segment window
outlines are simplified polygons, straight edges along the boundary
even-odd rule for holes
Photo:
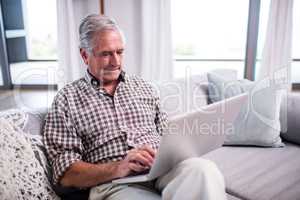
[[[292,65],[292,81],[295,83],[300,83],[300,0],[294,0],[293,20],[293,43],[292,56],[293,60]]]
[[[56,84],[55,79],[55,73],[57,66],[57,46],[56,42],[57,38],[56,1],[52,0],[1,0],[2,13],[1,18],[1,29],[3,26],[3,38],[0,42],[3,47],[4,51],[0,51],[1,57],[7,62],[1,61],[3,73],[4,86],[9,89],[14,85],[43,85],[47,86]]]
[[[255,73],[255,80],[258,76],[260,67],[260,63],[262,56],[263,49],[266,35],[268,19],[270,7],[270,4],[271,0],[262,0],[260,4],[260,14],[258,39],[257,48],[256,60]]]
[[[172,1],[172,21],[174,52],[174,77],[176,78],[185,76],[188,72],[188,75],[201,73],[213,70],[217,68],[227,68],[237,70],[239,78],[243,78],[244,74],[251,79],[257,77],[259,70],[263,47],[265,40],[270,6],[271,0],[229,0],[225,1],[221,0],[188,0],[184,1],[178,0]],[[294,0],[293,25],[293,42],[292,56],[293,60],[292,65],[292,83],[300,83],[300,0]],[[248,45],[248,53],[246,50]]]
[[[219,68],[226,68],[238,70],[238,75],[241,79],[244,73],[245,55],[246,47],[248,14],[249,1],[233,0],[209,0],[188,0],[184,1],[180,0],[174,0],[172,3],[172,26],[174,50],[174,77],[177,78],[186,75],[186,73],[193,74],[197,74]]]
[[[27,43],[28,60],[57,60],[57,44],[56,46],[57,41],[56,12],[56,1],[52,0],[38,0],[40,1],[32,0],[26,0],[26,19],[27,17],[26,24],[27,38],[26,45]]]
[[[26,44],[27,58],[25,62],[15,62],[10,65],[12,80],[13,84],[22,85],[55,85],[55,73],[57,66],[57,46],[56,9],[56,1],[50,0],[26,0],[23,5],[24,15],[24,23],[26,35]]]

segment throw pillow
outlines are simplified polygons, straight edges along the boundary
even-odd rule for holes
[[[222,77],[213,73],[208,73],[209,89],[209,98],[212,103],[231,97],[244,93],[249,93],[249,98],[246,103],[242,108],[238,116],[233,125],[235,131],[231,134],[226,136],[225,145],[249,145],[271,147],[282,147],[283,145],[280,136],[280,123],[279,119],[281,98],[280,87],[275,84],[270,84],[270,80],[265,80],[258,82],[254,82],[247,80],[236,80],[232,81]]]
[[[24,134],[19,127],[15,126],[8,120],[0,117],[0,172],[0,199],[6,200],[13,199],[22,199],[26,200],[37,199],[52,199],[54,200],[59,199],[52,189],[48,179],[39,163],[36,159],[30,143],[25,139]]]
[[[46,156],[46,150],[43,144],[42,137],[42,129],[44,122],[44,118],[47,111],[46,109],[27,110],[21,109],[8,109],[10,110],[0,111],[0,118],[3,118],[11,122],[17,130],[18,133],[23,133],[25,138],[31,145],[35,155],[36,159],[39,161],[40,165],[44,170],[44,172],[47,176],[49,181],[52,183],[52,169]]]
[[[6,119],[10,121],[16,126],[21,129],[24,130],[26,123],[28,119],[28,115],[26,115],[26,113],[19,109],[8,109],[10,110],[1,111],[0,114],[0,118],[2,118]]]
[[[28,133],[34,135],[41,135],[44,123],[44,119],[47,112],[46,108],[44,108],[39,109],[30,110],[24,109],[11,109],[3,111],[0,112],[0,118],[4,118],[9,120],[13,122],[14,125],[18,127],[26,133]]]
[[[47,108],[40,108],[42,109],[26,110],[21,110],[25,113],[26,113],[28,119],[26,121],[23,131],[27,133],[29,133],[33,135],[41,135],[43,131],[43,128],[45,120],[44,120],[47,113]]]

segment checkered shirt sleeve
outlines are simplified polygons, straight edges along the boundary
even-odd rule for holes
[[[167,127],[168,118],[166,112],[162,109],[159,97],[157,94],[157,92],[155,92],[156,96],[155,95],[156,105],[155,111],[156,109],[155,116],[155,122],[157,131],[160,136],[164,135],[163,134],[163,132]]]
[[[44,128],[44,141],[50,161],[52,165],[53,171],[53,180],[55,184],[58,183],[63,174],[74,162],[82,160],[82,153],[84,149],[80,138],[77,134],[74,128],[73,124],[72,119],[69,113],[68,104],[66,99],[62,94],[58,94],[53,102],[52,107],[46,118],[46,122]]]

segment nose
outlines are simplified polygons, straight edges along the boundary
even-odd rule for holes
[[[120,66],[121,64],[121,60],[120,55],[115,52],[111,55],[111,65],[116,66]]]

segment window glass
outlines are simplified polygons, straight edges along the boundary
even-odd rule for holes
[[[22,85],[56,85],[55,74],[57,67],[57,33],[56,0],[27,0],[22,2],[25,4],[22,4],[24,13],[24,17],[23,17],[25,26],[26,36],[27,59],[21,62],[12,62],[10,65],[11,78],[13,84]]]
[[[179,62],[174,61],[175,68],[174,69],[174,78],[180,78],[187,77],[194,74],[202,74],[213,70],[220,69],[229,69],[237,71],[238,78],[243,78],[244,73],[243,75],[244,70],[241,70],[242,65],[243,67],[244,62],[242,61],[183,61]]]
[[[300,0],[294,0],[293,20],[293,46],[292,55],[294,59],[300,59]],[[300,82],[300,79],[299,80]]]
[[[299,83],[300,83],[300,0],[294,0],[293,20],[293,44],[292,55],[293,59],[297,59],[297,61],[295,60],[293,61],[292,66],[292,82]]]
[[[27,42],[28,60],[50,60],[57,59],[57,34],[56,0],[26,0],[25,13],[26,13],[25,22],[26,29],[27,35]]]
[[[186,66],[194,66],[196,72],[210,71],[214,68],[223,68],[231,66],[239,71],[239,74],[243,75],[246,44],[249,0],[230,0],[226,1],[222,0],[184,0],[174,0],[172,3],[172,25],[173,41],[175,65],[174,74],[175,77],[182,76],[182,74],[177,74]],[[182,59],[187,59],[191,61],[187,61],[179,61]],[[211,63],[207,61],[211,59]],[[229,60],[227,65],[226,60]],[[195,59],[199,61],[192,61]]]
[[[294,61],[292,64],[292,73],[291,78],[292,82],[296,83],[300,83],[300,62],[298,61]]]
[[[255,72],[255,79],[257,79],[259,73],[262,55],[263,48],[265,40],[267,27],[269,13],[270,5],[270,1],[272,0],[264,0],[260,2],[261,4],[260,9],[259,26],[258,39],[256,57],[257,61],[256,59]]]
[[[267,27],[269,13],[270,5],[270,0],[262,0],[261,2],[259,22],[259,31],[258,36],[257,53],[257,59],[260,60],[262,56],[262,53],[265,40]]]

